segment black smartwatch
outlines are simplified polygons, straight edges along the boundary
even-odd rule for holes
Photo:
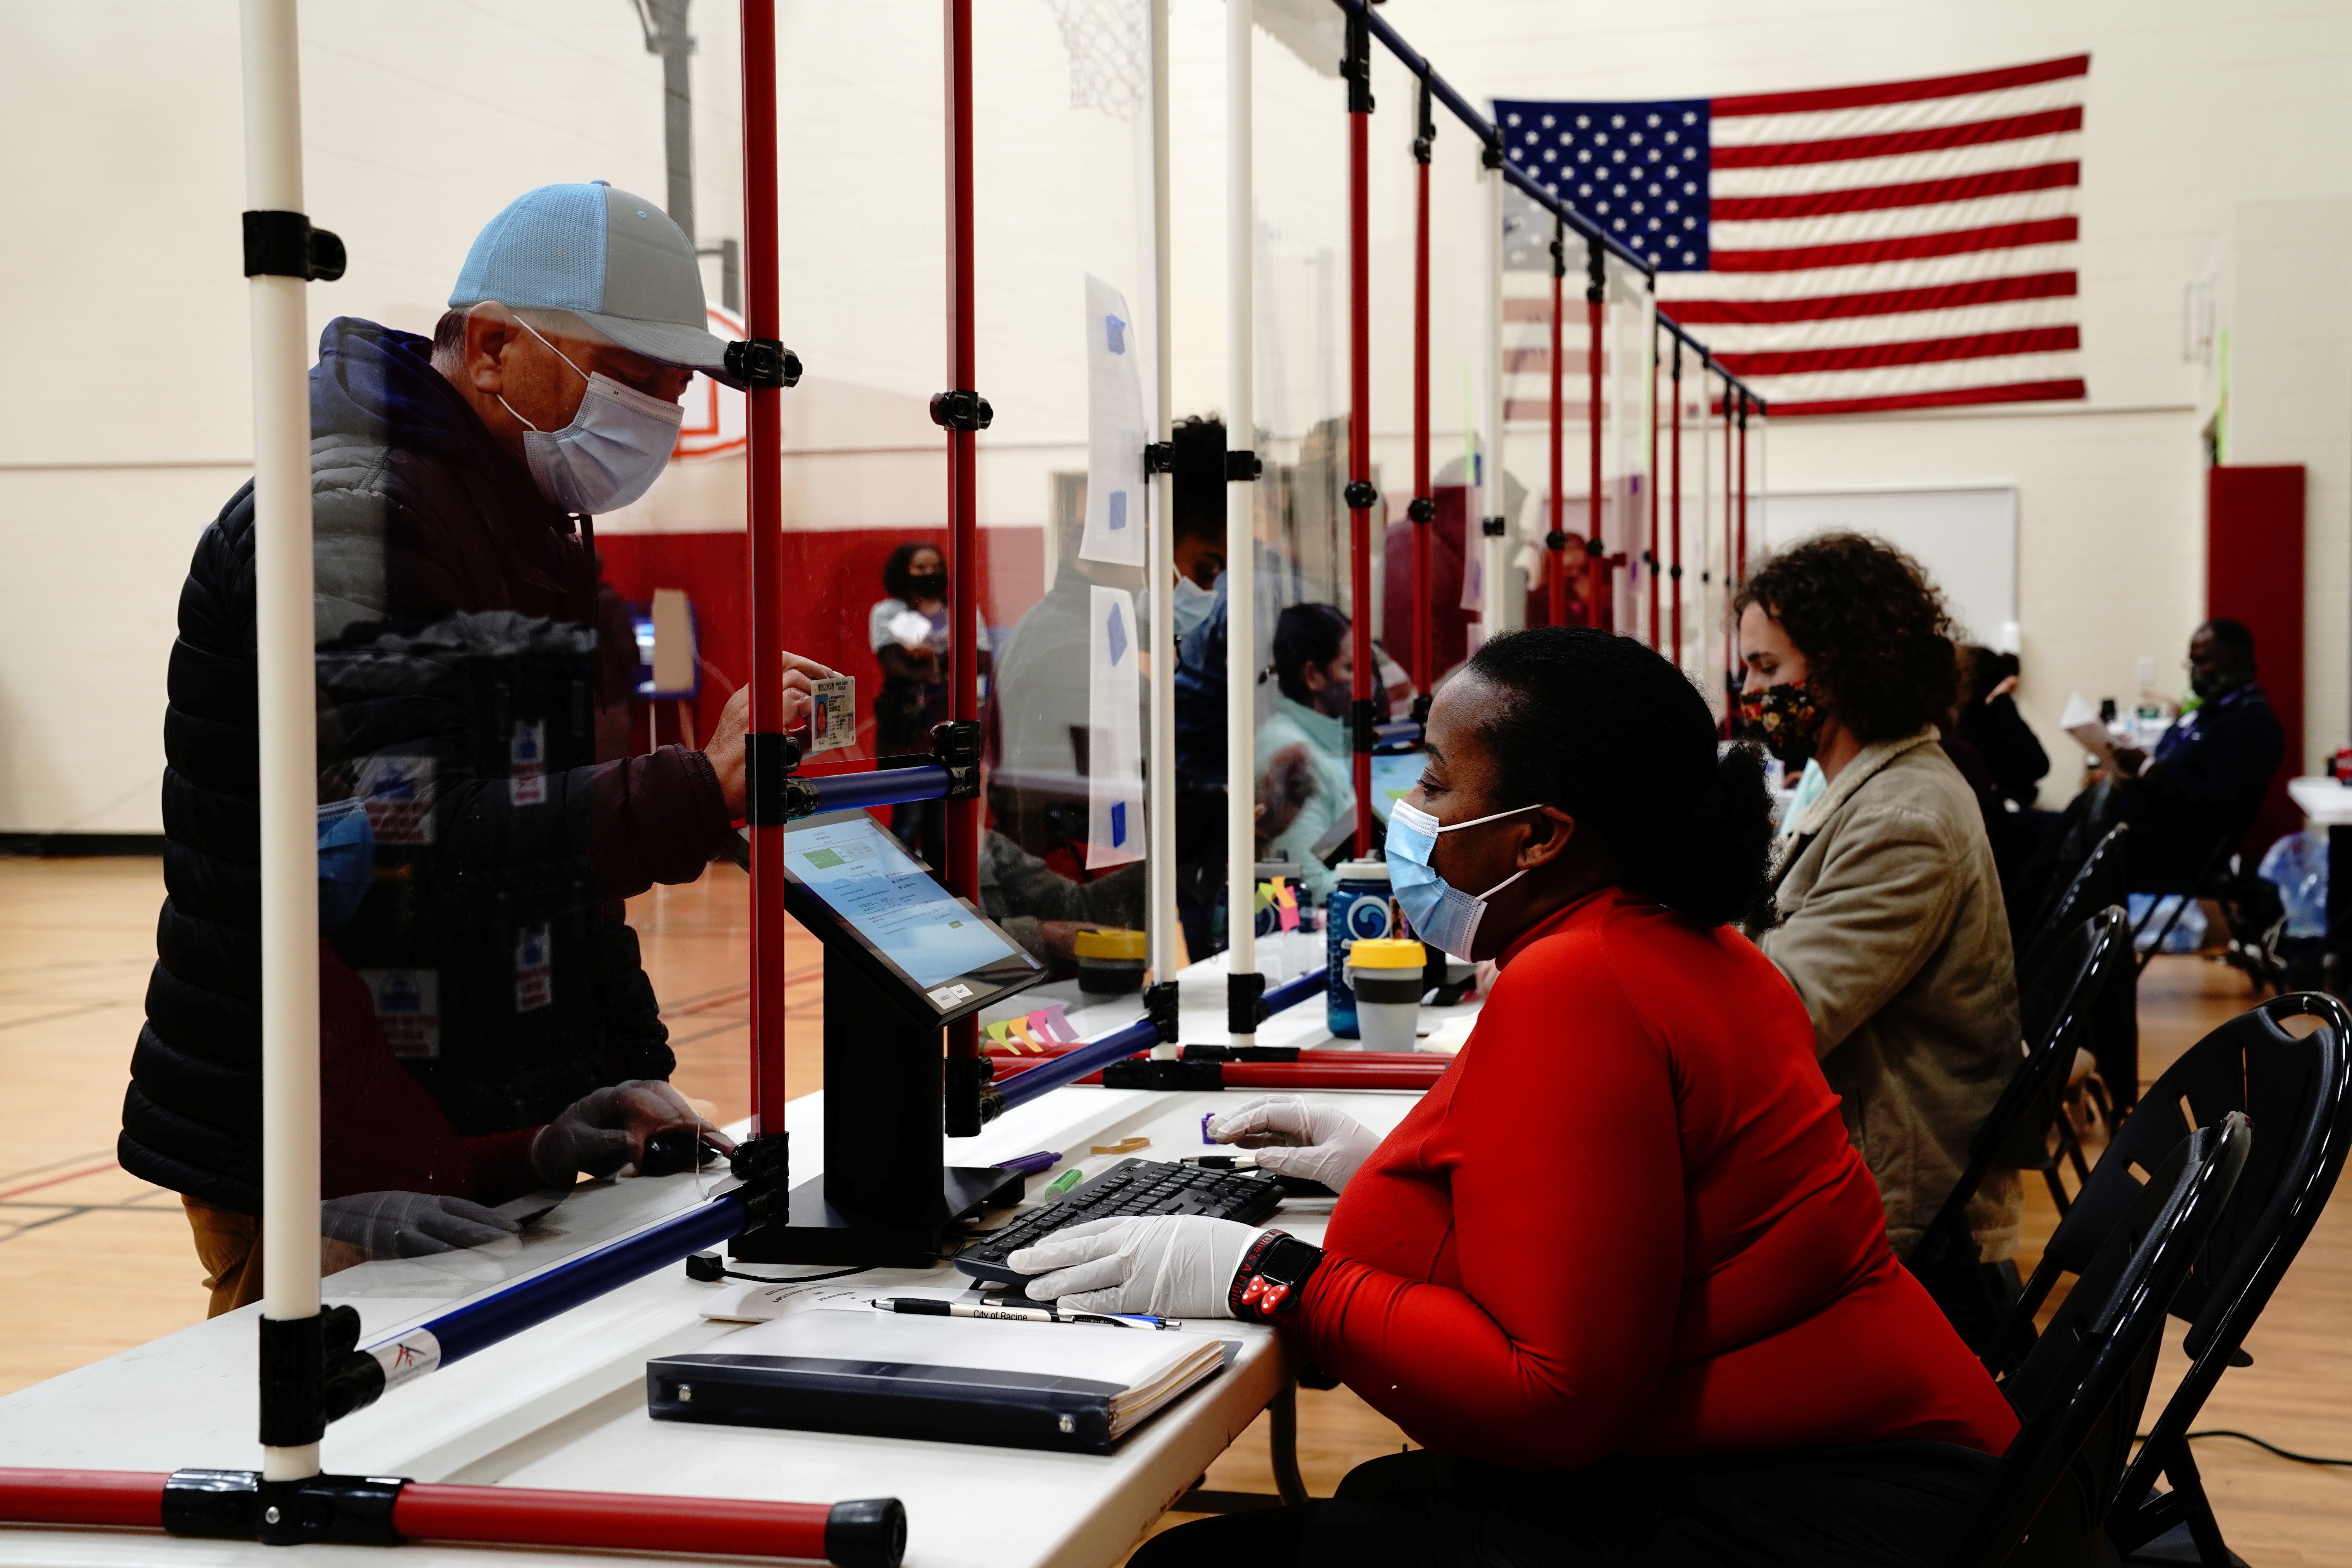
[[[1229,1290],[1229,1307],[1235,1319],[1263,1321],[1296,1310],[1308,1279],[1323,1259],[1322,1250],[1283,1231],[1270,1228],[1253,1241],[1235,1273]]]

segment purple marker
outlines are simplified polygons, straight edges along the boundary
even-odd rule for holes
[[[1015,1170],[1029,1173],[1039,1173],[1060,1163],[1063,1156],[1050,1150],[996,1162],[997,1168]]]

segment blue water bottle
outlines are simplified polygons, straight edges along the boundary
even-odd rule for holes
[[[1360,859],[1343,862],[1339,868],[1339,881],[1325,900],[1327,949],[1327,1004],[1328,1029],[1337,1038],[1359,1038],[1359,1028],[1355,996],[1345,977],[1348,947],[1355,941],[1396,935],[1400,923],[1391,893],[1389,868],[1381,860]]]

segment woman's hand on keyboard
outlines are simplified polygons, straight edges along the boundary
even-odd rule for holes
[[[1257,1167],[1270,1173],[1320,1182],[1339,1193],[1382,1141],[1381,1136],[1343,1112],[1297,1095],[1263,1096],[1213,1120],[1205,1131],[1215,1141],[1257,1151]]]
[[[1108,1313],[1150,1313],[1171,1318],[1231,1318],[1230,1289],[1242,1259],[1262,1227],[1200,1215],[1161,1215],[1094,1220],[1054,1232],[1037,1245],[1013,1252],[1005,1262],[1013,1269],[1034,1276],[1023,1289],[1033,1300],[1053,1300],[1067,1310]]]

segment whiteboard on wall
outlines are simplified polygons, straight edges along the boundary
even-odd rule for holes
[[[2013,648],[2017,620],[2017,493],[2013,486],[1781,492],[1760,498],[1763,545],[1768,551],[1819,532],[1849,530],[1883,538],[1919,560],[1945,595],[1960,640]]]

